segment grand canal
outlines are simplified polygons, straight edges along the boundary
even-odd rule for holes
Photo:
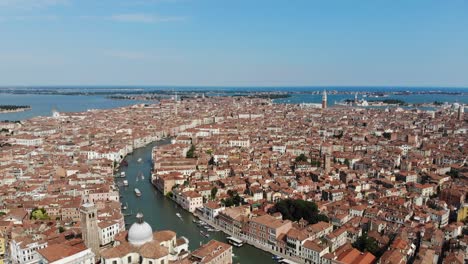
[[[135,222],[135,216],[137,212],[143,212],[145,220],[152,226],[153,230],[164,230],[168,229],[176,232],[178,236],[183,236],[189,239],[189,246],[192,251],[201,245],[201,243],[205,243],[212,239],[226,242],[226,235],[221,232],[210,232],[210,238],[205,237],[200,234],[200,228],[191,221],[195,218],[191,214],[181,208],[172,201],[164,196],[151,185],[150,180],[152,163],[151,158],[151,154],[153,146],[159,146],[170,143],[169,140],[163,140],[138,149],[124,159],[128,162],[128,167],[121,167],[118,173],[124,171],[126,175],[126,179],[129,183],[128,187],[121,186],[124,178],[115,178],[120,187],[121,202],[125,205],[127,205],[127,209],[123,211],[126,216],[125,221],[128,229],[131,224]],[[271,254],[260,250],[247,244],[240,248],[234,248],[234,252],[233,263],[252,264],[274,263]],[[138,188],[142,193],[141,197],[137,197],[134,192],[134,188]],[[180,212],[182,219],[180,219],[175,215]],[[141,158],[141,162],[137,161]]]

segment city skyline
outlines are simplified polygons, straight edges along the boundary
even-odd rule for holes
[[[293,4],[285,1],[217,1],[189,0],[93,1],[59,0],[0,0],[0,26],[2,37],[0,56],[2,77],[0,86],[71,85],[152,85],[195,86],[361,86],[468,87],[468,78],[462,69],[468,68],[468,19],[464,14],[468,3],[461,1],[442,2],[432,1],[361,1],[357,2],[331,1],[297,1]]]

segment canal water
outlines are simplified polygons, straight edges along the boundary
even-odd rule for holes
[[[163,140],[138,149],[124,159],[129,163],[127,167],[122,166],[118,172],[124,171],[126,176],[125,178],[129,183],[128,187],[121,186],[124,178],[116,178],[116,182],[120,187],[121,202],[128,207],[123,212],[125,215],[126,230],[136,220],[135,216],[138,211],[144,213],[144,220],[152,226],[153,231],[160,230],[172,230],[176,232],[178,236],[183,236],[189,239],[189,249],[193,250],[199,247],[201,243],[206,243],[212,239],[218,240],[222,242],[226,242],[226,235],[221,232],[209,232],[210,236],[208,238],[200,234],[200,230],[206,231],[192,222],[194,218],[192,214],[184,210],[154,188],[150,182],[152,164],[151,155],[153,147],[168,144],[171,140]],[[271,254],[246,244],[240,248],[233,248],[233,263],[249,264],[274,263]],[[134,192],[134,188],[138,188],[142,193],[141,197],[137,197]],[[180,219],[175,215],[180,212],[182,219]],[[137,161],[141,158],[141,162]],[[144,179],[140,176],[143,175]]]

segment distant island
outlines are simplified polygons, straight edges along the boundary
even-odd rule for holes
[[[376,104],[387,105],[398,105],[402,106],[408,104],[405,101],[396,99],[385,99],[383,100],[369,100],[369,104],[372,105]]]
[[[161,96],[151,95],[110,95],[112,96],[107,96],[107,98],[115,100],[160,100],[164,97]]]
[[[408,105],[405,101],[396,99],[385,99],[383,100],[371,100],[367,101],[369,107],[370,106],[381,106],[396,105],[403,106]],[[347,99],[343,101],[347,104],[351,104],[355,103],[355,100],[351,99]],[[362,101],[361,104],[362,106]]]
[[[0,113],[5,113],[18,112],[27,111],[31,109],[31,106],[25,105],[0,105]]]

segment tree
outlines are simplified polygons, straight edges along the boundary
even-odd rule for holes
[[[192,145],[191,146],[187,153],[186,154],[186,158],[195,158],[195,147],[196,146]]]
[[[344,164],[348,166],[349,168],[350,165],[350,161],[347,159],[345,159]]]
[[[321,162],[318,160],[311,160],[311,165],[315,167],[320,167],[321,166]]]
[[[211,198],[212,200],[215,199],[216,195],[218,191],[217,187],[213,187],[211,190]]]
[[[229,196],[228,198],[224,199],[221,200],[221,202],[224,206],[229,207],[235,205],[237,206],[241,204],[242,203],[242,199],[241,198],[237,192],[238,191],[228,190],[227,193]]]
[[[60,226],[59,229],[58,227],[59,233],[63,233],[65,231],[64,227]]]
[[[34,220],[49,220],[50,218],[46,212],[47,211],[43,208],[36,208],[31,212],[31,216],[30,218]]]
[[[297,221],[302,218],[309,222],[310,224],[314,224],[321,221],[328,222],[329,220],[327,216],[320,214],[317,205],[313,202],[301,200],[286,199],[278,202],[275,205],[270,211],[270,213],[274,213],[279,212],[282,214],[283,218],[293,221]]]
[[[301,162],[302,161],[307,162],[307,156],[306,158],[305,154],[301,153],[303,154],[301,154],[295,158],[296,163],[297,162]]]
[[[391,133],[385,132],[381,135],[385,138],[388,139],[392,138],[391,137]]]
[[[374,238],[370,237],[367,236],[367,233],[365,233],[357,239],[353,244],[353,246],[361,251],[367,251],[373,254],[373,255],[377,255],[379,252],[379,247],[377,242]]]

